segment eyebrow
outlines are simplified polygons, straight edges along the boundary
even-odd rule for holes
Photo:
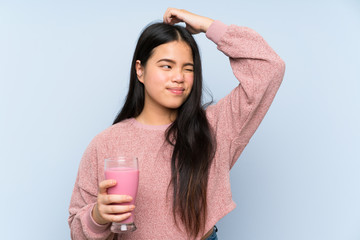
[[[176,63],[175,61],[171,59],[164,58],[159,60],[158,59],[157,63],[162,62],[162,61],[169,62],[173,64],[177,64]],[[183,66],[192,66],[193,68],[194,64],[190,62],[185,63]]]

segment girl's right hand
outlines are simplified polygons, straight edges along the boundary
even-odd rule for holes
[[[122,195],[117,195],[113,194],[109,195],[107,193],[107,188],[117,185],[115,180],[105,180],[99,183],[99,193],[97,198],[97,202],[94,206],[92,212],[92,216],[96,223],[101,224],[106,224],[112,222],[118,222],[122,221],[126,219],[131,215],[130,211],[131,211],[136,207],[133,205],[115,205],[121,203],[132,202],[132,196]]]
[[[214,20],[207,17],[201,16],[187,11],[183,9],[169,8],[168,8],[164,14],[163,18],[163,22],[172,25],[176,23],[182,22],[186,23],[186,28],[190,33],[195,34],[202,32],[206,33],[207,30]]]

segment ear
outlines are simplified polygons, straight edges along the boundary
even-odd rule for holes
[[[141,61],[140,60],[136,60],[136,64],[135,66],[137,77],[140,82],[144,83],[144,68],[141,64]]]

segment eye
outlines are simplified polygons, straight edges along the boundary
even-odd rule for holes
[[[162,65],[161,68],[167,69],[171,69],[171,66],[169,65]]]
[[[186,68],[185,71],[190,72],[192,72],[195,71],[191,68]]]

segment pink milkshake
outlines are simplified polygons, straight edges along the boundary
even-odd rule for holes
[[[116,185],[107,189],[107,194],[128,195],[134,199],[131,202],[121,203],[121,205],[135,205],[135,201],[138,187],[139,177],[138,162],[136,157],[118,157],[110,159],[105,159],[105,164],[104,168],[105,172],[105,179],[107,180],[111,179],[116,180]],[[111,231],[115,233],[131,232],[136,230],[136,226],[134,222],[134,216],[132,211],[131,216],[123,221],[119,222],[113,222],[111,226]]]
[[[126,205],[134,205],[135,203],[136,195],[138,187],[139,176],[139,172],[137,169],[129,168],[123,167],[125,168],[110,168],[105,170],[105,179],[112,179],[116,180],[116,184],[114,187],[108,188],[107,193],[110,194],[128,195],[132,197],[134,199],[130,202],[124,203],[121,204]],[[122,223],[132,223],[134,222],[134,218],[133,213],[129,218],[121,222]]]

